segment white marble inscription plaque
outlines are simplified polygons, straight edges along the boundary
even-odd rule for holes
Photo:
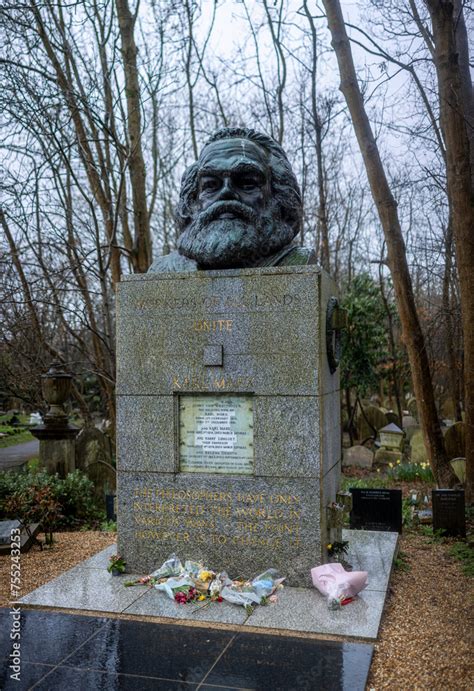
[[[239,474],[253,474],[253,403],[251,395],[231,396],[223,395],[191,395],[181,396],[179,400],[179,432],[180,472]]]

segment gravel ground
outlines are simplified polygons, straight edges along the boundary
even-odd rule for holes
[[[474,687],[474,669],[472,650],[472,634],[473,628],[472,604],[474,589],[472,580],[463,575],[460,563],[449,555],[449,543],[431,543],[427,537],[408,532],[401,537],[400,549],[408,566],[407,570],[395,569],[392,579],[391,587],[371,668],[368,689],[469,689]],[[41,551],[35,547],[21,558],[23,590],[24,594],[48,581],[112,543],[116,537],[112,533],[89,532],[57,533],[54,548]],[[0,606],[9,606],[9,557],[0,557]]]

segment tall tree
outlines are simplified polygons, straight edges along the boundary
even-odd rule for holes
[[[135,244],[133,249],[134,265],[137,272],[146,272],[151,263],[152,259],[152,251],[146,193],[146,173],[142,147],[141,103],[140,94],[139,75],[137,61],[137,48],[134,36],[134,31],[140,2],[138,0],[135,12],[132,14],[127,0],[116,0],[118,18],[121,40],[121,48],[125,81],[125,88],[127,107],[128,150],[128,162],[132,190],[135,237]]]
[[[402,338],[407,350],[423,435],[434,476],[439,484],[452,484],[454,476],[449,466],[436,408],[429,363],[422,329],[418,317],[407,260],[405,245],[398,215],[396,201],[391,191],[370,122],[365,108],[364,101],[358,82],[350,45],[339,0],[323,0],[341,79],[340,88],[346,100],[367,173],[372,193],[384,234],[387,247],[387,262],[391,272],[402,331]]]
[[[473,89],[469,73],[469,62],[462,4],[453,0],[426,0],[431,18],[440,107],[440,116],[446,151],[448,196],[452,219],[452,229],[456,247],[456,260],[459,274],[464,352],[464,395],[466,438],[466,494],[469,502],[473,501],[474,467],[474,171],[472,167],[474,139],[473,135],[474,107]]]

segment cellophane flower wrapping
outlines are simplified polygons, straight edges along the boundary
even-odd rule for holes
[[[344,601],[354,597],[368,585],[368,573],[365,571],[346,571],[340,563],[329,563],[311,569],[311,573],[313,584],[319,591],[322,595],[327,596],[328,609],[339,609]]]
[[[177,593],[191,589],[196,593],[197,600],[204,591],[207,598],[218,601],[225,600],[231,603],[246,607],[265,603],[286,578],[280,576],[275,569],[269,569],[249,581],[238,580],[232,581],[225,571],[217,573],[205,567],[199,562],[187,560],[183,566],[179,558],[174,554],[166,560],[162,566],[151,574],[149,578],[162,581],[153,585],[156,589],[166,593],[170,599],[176,599]],[[179,596],[181,601],[186,599]]]

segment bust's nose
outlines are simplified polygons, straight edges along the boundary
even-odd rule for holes
[[[219,191],[219,200],[227,200],[238,199],[238,195],[237,191],[233,185],[230,177],[225,176],[221,187]]]

